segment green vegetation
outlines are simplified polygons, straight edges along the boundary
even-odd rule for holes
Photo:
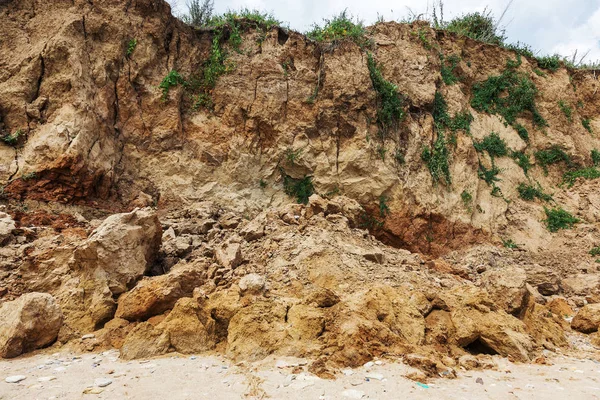
[[[186,82],[181,75],[175,70],[171,70],[163,80],[159,86],[160,89],[162,89],[162,100],[167,101],[170,88],[175,87]]]
[[[538,92],[536,87],[529,77],[522,73],[517,72],[516,68],[522,63],[519,54],[516,61],[507,61],[507,67],[500,76],[493,76],[482,82],[475,83],[473,86],[473,97],[470,105],[477,111],[500,115],[504,118],[505,123],[514,127],[517,126],[516,118],[528,112],[532,115],[534,125],[539,128],[547,126],[547,122],[540,114],[535,104],[535,98]]]
[[[600,256],[600,246],[595,246],[597,247],[593,247],[589,252],[590,255],[595,256]]]
[[[425,147],[422,152],[421,156],[422,160],[426,163],[432,177],[434,185],[443,180],[447,186],[451,185],[451,176],[449,166],[449,153],[444,135],[442,132],[438,132],[437,138],[432,147],[432,148]]]
[[[501,181],[497,176],[501,171],[497,166],[493,165],[489,170],[485,166],[480,163],[478,173],[479,178],[485,181],[489,185],[495,187],[495,182]]]
[[[453,85],[461,80],[454,74],[454,71],[460,61],[460,57],[454,54],[446,58],[442,53],[440,53],[441,67],[441,73],[442,79],[446,85]]]
[[[312,176],[306,176],[301,179],[296,179],[291,177],[282,172],[283,180],[283,185],[285,193],[290,196],[295,197],[297,202],[300,204],[307,204],[309,198],[314,192],[314,187],[312,183]]]
[[[498,31],[498,23],[494,18],[491,11],[486,9],[482,12],[477,12],[465,14],[452,20],[448,23],[440,23],[440,28],[483,42],[500,45],[505,41],[504,31]]]
[[[418,38],[422,45],[426,50],[431,50],[432,46],[430,41],[427,35],[429,29],[421,27],[416,31],[411,31],[411,35],[418,37]]]
[[[554,72],[560,68],[561,64],[561,59],[559,55],[553,55],[551,56],[537,57],[535,58],[540,68],[549,70],[553,72]]]
[[[461,194],[461,199],[465,208],[466,208],[470,213],[472,209],[471,204],[472,206],[472,200],[473,200],[472,196],[468,191],[464,190]]]
[[[569,122],[572,122],[572,108],[563,100],[559,100],[558,103],[560,109],[567,118]]]
[[[577,223],[581,221],[573,216],[567,211],[561,208],[547,209],[549,208],[544,207],[545,212],[547,217],[544,221],[548,230],[551,232],[556,232],[562,229],[570,229]]]
[[[503,245],[506,248],[513,249],[517,249],[518,247],[518,245],[511,239],[502,239]]]
[[[583,127],[591,134],[593,134],[593,132],[591,126],[591,119],[589,118],[582,118],[581,121]]]
[[[19,139],[22,135],[23,131],[20,129],[18,130],[12,134],[9,133],[2,136],[0,138],[1,141],[10,146],[16,146],[18,143]]]
[[[203,0],[202,3],[198,0],[188,0],[187,5],[188,9],[188,13],[181,16],[182,20],[189,25],[199,28],[207,25],[211,18],[213,13],[214,5],[213,0]]]
[[[287,148],[284,154],[286,159],[289,164],[294,165],[297,160],[298,160],[302,152],[302,149],[293,150],[292,148]]]
[[[598,149],[595,149],[591,150],[591,156],[592,162],[594,166],[599,166],[600,164],[600,151],[596,150]]]
[[[540,150],[534,153],[537,162],[543,169],[546,174],[548,173],[547,166],[563,162],[570,168],[573,164],[570,157],[561,147],[557,145],[553,145],[543,150]]]
[[[324,19],[323,27],[314,23],[312,29],[306,33],[307,37],[318,42],[334,42],[348,38],[362,48],[370,47],[373,43],[366,36],[366,30],[362,21],[358,20],[354,21],[351,15],[347,14],[347,9],[330,19]]]
[[[267,182],[263,179],[262,178],[259,182],[259,186],[263,189],[265,189],[267,186]]]
[[[519,167],[521,167],[525,175],[527,175],[529,170],[531,167],[530,157],[528,155],[523,152],[519,151],[511,151],[511,156],[515,161]]]
[[[474,142],[474,146],[477,151],[480,152],[486,151],[492,159],[495,157],[502,157],[508,155],[508,148],[506,143],[497,133],[493,132],[491,134],[485,137],[482,141],[478,142]]]
[[[129,40],[127,48],[126,55],[128,58],[132,55],[137,45],[137,41],[136,39],[132,39],[130,40]]]
[[[600,178],[600,171],[594,167],[590,167],[571,171],[567,171],[563,176],[563,182],[567,184],[569,188],[573,186],[578,178],[582,178],[590,180]]]
[[[529,135],[527,129],[522,125],[518,123],[516,123],[515,122],[514,127],[518,134],[520,138],[524,141],[528,143],[529,141]]]
[[[380,217],[385,219],[390,213],[390,210],[388,205],[387,204],[387,198],[383,195],[382,194],[379,198],[379,211]]]
[[[377,100],[378,104],[377,113],[377,120],[379,127],[384,135],[388,130],[397,127],[404,117],[403,100],[399,94],[397,86],[387,80],[383,77],[379,68],[371,53],[367,53],[367,63],[373,87],[377,94]]]
[[[394,156],[397,163],[400,164],[405,164],[405,156],[403,153],[401,149],[397,149]]]
[[[546,77],[547,75],[547,74],[543,72],[543,71],[538,68],[534,68],[533,71],[535,74],[541,77]]]
[[[448,105],[440,92],[436,92],[433,103],[432,116],[434,120],[435,128],[442,133],[449,129],[453,134],[459,130],[465,131],[468,135],[470,132],[470,125],[473,120],[473,116],[467,111],[460,112],[451,117],[448,113]]]
[[[527,185],[521,182],[517,188],[520,198],[529,201],[533,201],[536,197],[540,200],[548,202],[548,201],[552,201],[552,196],[543,192],[542,188],[538,184],[538,188],[531,185]]]

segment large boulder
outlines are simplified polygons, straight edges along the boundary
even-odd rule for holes
[[[11,358],[30,351],[52,344],[56,339],[63,321],[63,317],[60,307],[51,295],[44,293],[29,293],[23,295],[14,301],[3,303],[0,309],[0,357]]]
[[[529,293],[526,286],[527,275],[524,269],[517,267],[507,267],[505,268],[488,271],[483,274],[482,281],[483,285],[489,293],[491,299],[501,308],[509,314],[517,315],[526,307],[529,297]]]
[[[573,319],[571,323],[571,328],[580,332],[587,333],[597,332],[600,325],[600,304],[588,304],[579,310]]]
[[[151,265],[157,255],[161,245],[162,231],[161,225],[155,212],[150,209],[136,209],[130,213],[116,214],[107,218],[103,222],[82,245],[77,248],[74,253],[74,267],[90,271],[97,275],[105,275],[110,291],[115,295],[125,292],[138,280]]]
[[[121,295],[118,301],[118,305],[115,317],[126,319],[130,321],[143,320],[162,313],[170,309],[174,306],[178,299],[191,296],[194,288],[201,285],[204,274],[202,266],[194,263],[188,264],[184,263],[176,266],[167,274],[154,277],[145,278],[139,282],[132,290]]]

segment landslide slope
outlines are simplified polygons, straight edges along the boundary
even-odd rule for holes
[[[257,357],[276,351],[296,355],[320,355],[347,365],[386,352],[405,353],[425,344],[423,352],[459,356],[470,346],[528,361],[540,347],[564,346],[562,315],[547,316],[542,305],[556,295],[566,295],[574,307],[598,300],[600,277],[589,250],[599,244],[600,198],[594,165],[600,161],[600,104],[596,71],[540,68],[537,61],[502,48],[429,28],[426,24],[381,23],[369,28],[363,41],[316,42],[297,32],[243,18],[216,28],[196,30],[173,18],[164,0],[112,1],[1,1],[0,84],[0,182],[4,201],[16,225],[3,240],[11,245],[3,249],[2,277],[7,301],[31,290],[52,293],[61,303],[66,323],[59,336],[64,342],[95,329],[119,330],[122,339],[105,340],[131,358],[164,352],[224,349],[234,356]],[[165,232],[160,246],[155,221],[145,214],[119,214],[124,240],[94,219],[144,206],[157,207]],[[107,255],[121,251],[136,253],[124,276]],[[254,273],[247,281],[268,279],[248,297],[240,279]],[[289,205],[297,199],[305,202],[315,193],[308,207]],[[214,67],[223,72],[207,84]],[[297,287],[288,276],[297,267]],[[254,346],[243,340],[255,336]]]

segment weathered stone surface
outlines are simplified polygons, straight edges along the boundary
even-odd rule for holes
[[[600,325],[600,303],[595,304],[589,304],[580,309],[574,317],[571,323],[572,329],[585,333],[591,333],[597,331]]]
[[[131,290],[121,295],[119,299],[115,317],[126,319],[131,321],[140,320],[144,320],[152,316],[160,314],[170,309],[174,306],[178,299],[191,295],[194,288],[201,285],[205,274],[204,269],[204,265],[197,263],[184,263],[176,266],[167,274],[143,279]]]
[[[218,263],[223,267],[233,269],[237,267],[242,261],[241,247],[240,243],[232,242],[229,241],[224,243],[215,250],[215,257]]]
[[[527,277],[524,269],[516,267],[509,267],[501,269],[495,270],[485,272],[482,277],[483,284],[493,300],[505,311],[510,314],[517,315],[521,312],[528,302],[529,294],[526,287]]]
[[[43,293],[28,293],[11,302],[4,302],[0,308],[0,357],[9,358],[52,344],[56,339],[62,324],[63,316],[60,307],[51,295]]]
[[[137,209],[129,213],[113,215],[107,218],[74,253],[73,262],[75,268],[94,271],[105,276],[109,288],[113,294],[118,295],[128,290],[144,273],[155,259],[160,248],[162,233],[162,229],[156,213],[149,209]]]

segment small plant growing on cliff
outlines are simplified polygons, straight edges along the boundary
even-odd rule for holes
[[[411,31],[412,35],[418,38],[422,45],[426,50],[431,50],[432,46],[430,41],[427,35],[428,31],[428,29],[422,27],[415,31]]]
[[[578,178],[583,178],[588,180],[600,178],[600,171],[594,167],[587,167],[589,168],[584,168],[572,171],[567,171],[563,176],[563,182],[567,184],[569,188],[573,186]]]
[[[137,45],[137,40],[135,39],[130,39],[127,46],[126,56],[129,58],[133,53],[134,52]]]
[[[175,87],[178,85],[186,83],[184,79],[176,70],[171,70],[163,80],[159,86],[160,89],[162,89],[162,100],[165,101],[168,99],[169,90],[173,87]]]
[[[548,230],[551,232],[556,232],[562,229],[570,229],[577,223],[581,221],[572,215],[567,211],[559,207],[560,208],[549,209],[545,207],[544,209],[547,217],[544,221]]]
[[[478,142],[474,142],[474,146],[477,151],[480,152],[486,151],[491,158],[498,157],[502,157],[508,155],[508,148],[506,143],[497,133],[493,132],[490,135],[486,136],[483,140]]]
[[[435,93],[432,111],[432,116],[434,121],[435,127],[438,131],[444,132],[449,129],[453,135],[457,130],[462,130],[468,134],[470,133],[470,125],[473,120],[473,116],[467,111],[460,112],[451,117],[448,112],[448,106],[442,94],[439,91]]]
[[[460,61],[460,57],[456,55],[452,55],[448,57],[443,57],[445,56],[440,52],[441,68],[441,74],[443,82],[447,85],[453,85],[461,80],[455,75],[454,71],[458,65]]]
[[[463,15],[453,19],[448,24],[443,24],[443,28],[447,30],[482,42],[500,45],[504,42],[505,37],[504,30],[499,29],[499,21],[496,21],[492,14],[491,10],[486,9],[482,12],[476,12]]]
[[[22,134],[22,130],[20,129],[18,130],[12,134],[10,134],[10,133],[0,137],[0,140],[6,144],[10,146],[16,146]]]
[[[537,198],[543,201],[552,201],[552,196],[544,193],[541,187],[535,187],[531,185],[527,185],[521,182],[517,188],[520,198],[527,201],[532,201]]]
[[[560,56],[558,55],[553,55],[551,56],[537,57],[536,60],[540,68],[549,70],[553,72],[557,71],[560,67],[561,63],[560,62]]]
[[[402,98],[398,92],[397,86],[385,79],[381,73],[379,66],[374,59],[372,53],[367,53],[367,63],[373,87],[377,94],[378,107],[377,110],[377,121],[384,134],[390,129],[397,127],[404,117],[403,102]]]
[[[286,159],[289,164],[294,165],[299,158],[302,152],[302,149],[293,150],[292,148],[288,148],[287,150],[286,148],[285,155],[284,153]]]
[[[591,152],[591,159],[594,166],[599,166],[600,164],[600,151],[599,151],[596,149],[592,149]]]
[[[451,185],[451,177],[449,165],[449,153],[445,139],[444,134],[440,132],[436,140],[431,148],[425,147],[422,152],[421,157],[426,164],[432,177],[434,185],[441,181],[443,181],[447,186]]]
[[[518,245],[511,239],[502,239],[503,245],[505,248],[512,249],[517,249],[518,247]]]
[[[595,246],[597,247],[593,247],[589,252],[590,255],[595,257],[600,256],[600,246]]]
[[[528,155],[523,152],[519,151],[511,151],[511,156],[515,161],[519,167],[521,167],[525,175],[527,175],[529,170],[531,167],[530,157]]]
[[[543,169],[546,174],[548,173],[547,166],[563,162],[569,167],[572,167],[573,163],[572,164],[571,158],[559,145],[553,145],[543,150],[540,150],[534,153],[537,162]]]
[[[472,196],[467,190],[463,190],[463,192],[461,194],[461,199],[464,207],[470,212],[472,211],[472,200],[473,200]]]
[[[491,169],[487,169],[484,165],[480,163],[478,173],[479,178],[485,181],[489,185],[495,187],[495,182],[501,181],[500,180],[497,175],[501,172],[497,166],[493,165]]]
[[[519,136],[523,141],[528,142],[529,142],[529,135],[527,130],[523,125],[516,123],[514,124],[514,128],[517,132]]]
[[[593,132],[591,126],[591,119],[589,118],[582,118],[581,121],[583,127],[591,134],[593,134]]]
[[[324,19],[323,27],[317,24],[313,24],[312,29],[306,33],[306,37],[318,42],[335,42],[347,38],[356,43],[360,48],[371,47],[371,42],[366,36],[366,31],[362,21],[356,20],[345,10],[331,19]]]
[[[558,105],[560,109],[566,117],[570,123],[572,120],[572,108],[563,100],[559,100],[558,103]]]
[[[385,219],[390,213],[390,210],[388,204],[387,206],[387,201],[388,199],[383,195],[382,194],[379,198],[379,211],[380,217]]]
[[[516,71],[516,68],[521,65],[521,59],[519,54],[516,61],[508,60],[506,68],[501,75],[489,77],[486,81],[473,84],[473,97],[471,101],[471,105],[475,110],[492,114],[498,114],[502,116],[507,124],[514,127],[517,123],[516,118],[527,112],[532,115],[534,125],[540,128],[547,126],[547,122],[540,114],[535,103],[535,98],[538,92],[536,87],[529,77],[522,73]]]
[[[285,193],[290,196],[295,197],[297,202],[300,204],[307,204],[309,198],[314,192],[314,188],[311,176],[306,176],[301,179],[296,179],[289,176],[282,172],[283,178],[283,185]]]

